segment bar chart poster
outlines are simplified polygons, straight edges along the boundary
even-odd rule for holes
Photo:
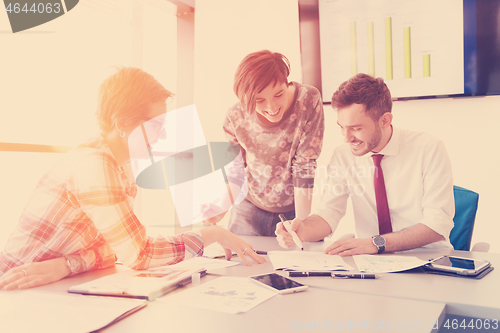
[[[319,0],[320,34],[323,100],[329,102],[332,95],[341,83],[357,73],[364,73],[377,77],[382,77],[390,89],[393,98],[459,94],[464,92],[463,46],[463,1],[449,0]]]

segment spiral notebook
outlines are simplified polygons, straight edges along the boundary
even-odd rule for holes
[[[163,296],[175,290],[183,287],[202,276],[206,275],[206,270],[202,269],[177,269],[165,267],[165,269],[159,269],[144,271],[137,271],[129,270],[110,275],[85,283],[73,286],[69,288],[68,292],[87,295],[104,296],[122,297],[140,299],[145,299],[150,301]]]

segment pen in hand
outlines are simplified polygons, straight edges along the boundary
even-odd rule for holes
[[[288,222],[283,214],[279,214],[279,217],[280,219],[283,223],[283,225],[288,232],[292,237],[294,241],[295,244],[302,250],[303,250],[303,246],[301,241],[299,237],[297,236],[296,232],[291,229],[291,225],[290,222]]]

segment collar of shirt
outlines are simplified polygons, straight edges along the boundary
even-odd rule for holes
[[[400,138],[400,130],[392,125],[392,135],[389,141],[386,145],[380,152],[376,153],[366,154],[370,157],[375,154],[381,154],[387,156],[397,156],[399,152]]]

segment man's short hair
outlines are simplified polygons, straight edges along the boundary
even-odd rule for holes
[[[375,121],[378,121],[383,114],[392,110],[392,100],[390,92],[387,86],[382,78],[375,78],[367,74],[359,73],[342,83],[332,97],[332,107],[339,109],[355,104],[361,104],[365,106],[365,113]]]
[[[138,68],[128,67],[121,67],[112,75],[103,81],[99,89],[98,96],[98,105],[96,115],[102,133],[108,133],[115,125],[121,129],[139,123],[140,117],[147,113],[151,104],[165,100],[173,94],[165,88],[151,75]]]
[[[288,84],[288,78],[290,71],[290,65],[289,61],[283,54],[266,50],[262,50],[248,55],[243,59],[239,65],[235,74],[233,89],[239,100],[248,112],[255,110],[256,102],[256,95],[271,84]]]

